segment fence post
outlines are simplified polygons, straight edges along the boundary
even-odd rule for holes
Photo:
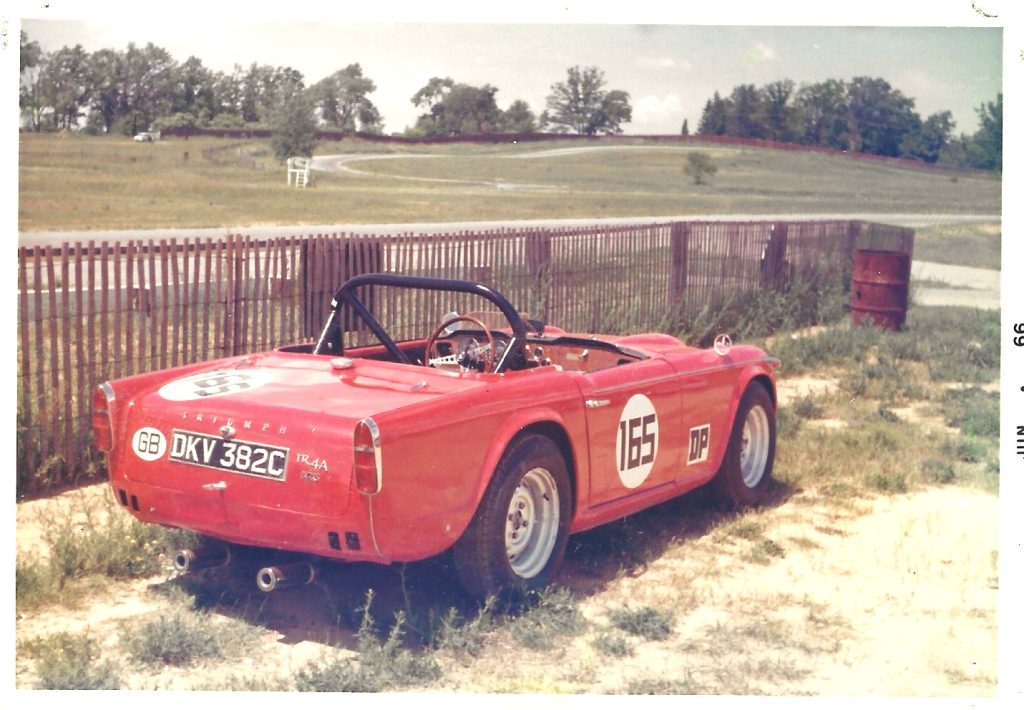
[[[770,228],[769,236],[761,258],[761,280],[763,288],[771,288],[784,287],[788,279],[788,270],[786,266],[786,261],[788,238],[788,224],[773,223]]]
[[[671,255],[670,290],[672,299],[675,304],[681,303],[685,299],[688,277],[688,254],[689,248],[690,226],[688,222],[676,222],[671,225]]]
[[[550,303],[552,256],[552,236],[550,231],[545,229],[527,232],[525,240],[525,248],[527,265],[532,278],[532,292],[539,301],[540,312],[533,315],[547,323],[550,316]]]

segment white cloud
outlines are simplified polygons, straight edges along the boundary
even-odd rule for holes
[[[682,102],[679,96],[672,94],[662,96],[651,95],[643,97],[636,101],[633,107],[632,120],[629,126],[629,133],[646,134],[678,133],[681,125],[683,116],[683,109]]]

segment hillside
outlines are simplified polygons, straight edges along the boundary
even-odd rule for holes
[[[486,146],[458,144],[391,148],[351,141],[321,144],[316,151],[323,165],[335,167],[338,161],[324,157],[359,154],[361,161],[347,160],[340,170],[316,172],[315,188],[301,191],[285,186],[285,168],[276,162],[265,141],[239,142],[212,138],[173,139],[141,144],[122,138],[21,134],[20,139],[19,227],[20,231],[130,229],[344,223],[430,222],[434,221],[614,217],[731,213],[741,214],[906,212],[979,214],[1000,212],[1001,180],[983,175],[948,173],[898,167],[830,155],[786,152],[762,148],[707,145],[719,171],[709,185],[695,186],[682,172],[689,147],[637,143],[578,149],[528,145]],[[387,151],[388,160],[365,160],[372,154]]]

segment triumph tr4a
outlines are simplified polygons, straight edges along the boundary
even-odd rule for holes
[[[292,562],[263,566],[255,580],[264,591],[311,581],[323,559],[387,564],[420,560],[451,550],[460,583],[479,599],[503,589],[547,585],[562,564],[569,535],[621,518],[706,484],[733,507],[757,504],[769,486],[775,452],[777,402],[774,373],[780,363],[758,348],[719,337],[712,349],[694,348],[664,333],[616,336],[571,333],[524,318],[498,291],[475,282],[367,273],[348,280],[336,293],[327,322],[316,342],[129,377],[100,384],[93,398],[93,436],[107,459],[115,498],[140,521],[198,531],[207,542],[176,554],[175,565],[181,571],[227,564],[235,549],[286,555]]]

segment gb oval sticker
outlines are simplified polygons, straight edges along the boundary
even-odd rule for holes
[[[622,411],[619,422],[616,445],[618,474],[623,485],[630,489],[640,486],[650,474],[657,456],[659,432],[657,413],[651,400],[643,394],[635,394],[628,401]]]
[[[201,399],[240,392],[261,386],[265,381],[265,374],[261,370],[250,369],[248,370],[230,370],[205,373],[173,381],[162,386],[158,392],[159,396],[170,401],[185,401]]]
[[[137,456],[144,461],[151,462],[155,461],[161,458],[166,451],[167,441],[160,431],[152,427],[144,427],[137,430],[132,437],[132,449]]]

